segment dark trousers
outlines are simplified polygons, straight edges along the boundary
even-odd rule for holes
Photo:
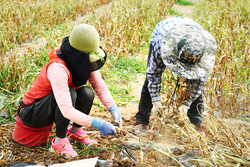
[[[24,124],[31,127],[38,128],[39,128],[53,124],[55,121],[56,127],[56,136],[60,138],[62,138],[66,137],[67,129],[68,126],[70,122],[70,120],[69,120],[63,116],[57,104],[53,93],[50,94],[40,99],[35,100],[33,104],[25,106],[19,111],[19,115]],[[84,86],[76,90],[70,87],[69,89],[71,96],[73,106],[78,110],[88,115],[91,109],[93,102],[94,98],[94,94],[92,90],[88,87]],[[81,127],[81,125],[76,124],[78,123],[73,123],[73,126],[77,127]]]
[[[148,85],[148,81],[147,78],[146,78],[142,88],[140,100],[139,105],[139,110],[137,114],[136,115],[136,122],[144,123],[144,124],[148,125],[149,123],[149,119],[151,114],[151,110],[153,107],[151,97],[149,93],[147,85]],[[200,125],[203,120],[202,115],[202,111],[204,110],[203,95],[202,93],[191,105],[187,113],[187,115],[189,118],[191,123],[197,126],[201,126]]]

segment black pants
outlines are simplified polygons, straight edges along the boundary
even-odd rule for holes
[[[25,106],[19,111],[19,115],[24,124],[31,127],[38,128],[39,128],[53,124],[54,121],[56,125],[56,136],[62,138],[66,137],[67,129],[68,126],[70,122],[70,120],[69,120],[63,116],[57,104],[53,93],[50,94],[40,99],[35,100],[33,104]],[[88,115],[91,109],[93,102],[94,98],[94,94],[92,90],[88,87],[84,86],[80,88],[75,90],[74,89],[70,87],[69,89],[71,96],[73,106],[78,110]],[[81,127],[82,126],[75,123],[73,123],[73,126],[77,127]]]
[[[151,97],[147,88],[148,82],[147,78],[146,78],[142,88],[140,100],[139,105],[139,110],[137,114],[136,115],[136,122],[144,123],[144,124],[148,125],[149,123],[149,119],[151,114],[151,110],[153,107]],[[203,120],[202,115],[201,115],[204,108],[203,94],[201,94],[191,105],[187,113],[187,115],[189,118],[191,123],[197,126],[199,126]]]

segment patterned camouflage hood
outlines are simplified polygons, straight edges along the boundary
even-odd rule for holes
[[[177,25],[168,31],[165,36],[162,43],[161,48],[161,54],[164,64],[174,73],[182,77],[189,79],[198,79],[207,76],[214,66],[217,49],[216,41],[210,33],[204,29],[200,27],[192,25]]]

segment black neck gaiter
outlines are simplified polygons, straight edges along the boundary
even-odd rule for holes
[[[90,76],[90,71],[91,73],[90,66],[89,54],[82,52],[72,47],[69,42],[69,37],[65,37],[63,40],[60,50],[58,50],[57,55],[60,58],[66,63],[68,69],[71,73],[72,75],[72,80],[74,87],[82,86],[82,85],[86,84],[87,81]]]

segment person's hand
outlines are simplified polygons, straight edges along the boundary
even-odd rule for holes
[[[109,112],[110,110],[111,116],[112,121],[118,123],[120,128],[122,128],[122,119],[119,108],[115,105],[114,104],[111,108],[110,106]]]
[[[187,115],[188,107],[187,106],[182,104],[178,109],[179,111],[178,118],[181,119],[187,120],[188,119]]]
[[[152,112],[152,116],[155,117],[160,110],[161,106],[161,102],[154,102],[153,105]]]
[[[93,118],[91,126],[98,129],[102,132],[103,135],[113,134],[117,134],[116,130],[115,129],[114,125],[113,125],[110,123],[106,121],[102,120],[98,118]]]
[[[114,104],[111,108],[110,106],[109,112],[110,110],[111,116],[112,121],[119,123],[119,122],[121,118],[121,116],[119,108],[115,105]]]
[[[166,118],[168,117],[171,118],[174,116],[174,110],[172,106],[170,105],[168,106],[167,106],[165,110]]]
[[[185,116],[187,116],[188,107],[187,106],[182,104],[178,109],[180,113],[181,114]]]

